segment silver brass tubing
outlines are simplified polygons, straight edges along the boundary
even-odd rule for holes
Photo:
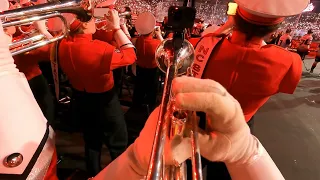
[[[176,135],[181,134],[184,132],[185,124],[187,120],[187,114],[185,112],[179,111],[174,111],[173,114],[171,122],[172,123],[171,127],[171,131],[170,136],[172,137]]]
[[[173,39],[164,40],[158,47],[156,51],[156,61],[159,68],[167,74],[164,83],[164,88],[161,102],[159,115],[149,164],[146,180],[187,180],[187,175],[186,162],[179,164],[165,166],[164,147],[167,140],[175,140],[176,136],[188,137],[191,138],[192,152],[192,180],[202,180],[202,174],[201,159],[197,137],[197,124],[196,113],[192,111],[183,111],[175,109],[171,94],[172,82],[174,78],[180,75],[186,74],[190,75],[189,71],[194,59],[194,50],[191,44],[183,39],[183,33],[177,31]]]
[[[70,0],[62,2],[56,1],[38,5],[15,9],[1,12],[0,15],[0,19],[4,28],[12,26],[18,26],[38,21],[52,18],[57,17],[61,19],[64,27],[58,35],[54,37],[49,39],[45,38],[44,40],[32,43],[23,47],[23,42],[20,43],[22,46],[11,51],[12,56],[30,51],[31,50],[38,48],[56,41],[60,40],[65,37],[68,33],[69,29],[67,22],[62,13],[70,13],[75,14],[80,21],[85,22],[89,21],[92,17],[90,12],[85,9],[88,8],[89,4],[87,0]],[[18,42],[12,43],[17,44]],[[34,38],[35,40],[38,38]],[[28,39],[31,40],[32,38]]]
[[[29,44],[30,43],[39,41],[45,38],[45,35],[41,34],[39,34],[37,35],[25,38],[15,41],[10,44],[9,43],[9,48],[12,49],[17,47],[22,46],[25,44]]]
[[[191,126],[192,128],[190,132],[192,147],[192,159],[191,157],[192,163],[192,179],[195,180],[201,180],[203,179],[202,170],[201,157],[200,150],[198,142],[198,133],[197,129],[198,127],[196,115],[196,112],[192,111],[194,112],[190,112],[189,117],[191,117],[187,120],[190,120]]]
[[[59,1],[42,4],[27,7],[21,8],[5,11],[0,13],[0,19],[1,19],[3,23],[3,27],[7,27],[11,25],[5,25],[6,21],[10,21],[12,19],[24,19],[24,17],[27,17],[40,15],[48,13],[58,12],[63,13],[71,13],[76,14],[78,19],[82,21],[89,21],[91,18],[90,14],[84,9],[85,5],[84,1],[78,0],[73,0],[69,1],[59,2]]]
[[[168,134],[168,130],[169,118],[166,118],[166,113],[168,108],[168,104],[170,100],[170,96],[172,85],[173,78],[175,77],[176,71],[177,71],[176,66],[177,59],[173,57],[174,61],[175,62],[168,62],[168,66],[165,80],[164,84],[164,88],[160,108],[160,112],[157,126],[155,134],[154,143],[152,148],[152,152],[149,167],[149,169],[147,173],[147,180],[160,180],[163,176],[162,171],[163,173],[164,166],[163,159],[164,152],[163,154],[166,137]]]
[[[64,27],[60,33],[60,34],[50,39],[46,39],[42,41],[37,42],[30,45],[15,49],[16,50],[11,51],[12,56],[13,56],[30,51],[32,50],[43,46],[54,42],[62,39],[67,35],[68,31],[68,25],[65,18],[58,12],[54,12],[50,14],[48,14],[42,17],[47,17],[45,18],[38,18],[41,20],[43,19],[57,17],[61,19],[64,25]]]

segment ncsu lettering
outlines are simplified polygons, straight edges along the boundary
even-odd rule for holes
[[[202,45],[200,45],[198,52],[201,53],[201,51],[204,55],[208,55],[207,54],[209,50],[209,48],[206,48]]]
[[[194,77],[196,77],[198,73],[196,72],[195,68],[196,64],[194,63],[192,66],[192,73]]]
[[[193,67],[193,71],[195,72],[199,72],[200,70],[200,65],[196,64],[194,64]]]
[[[194,77],[199,78],[201,78],[204,70],[209,58],[211,53],[213,49],[216,45],[221,39],[222,38],[214,38],[210,36],[206,37],[204,37],[204,38],[200,40],[196,48],[195,54],[195,58],[194,63],[192,67],[192,70]]]
[[[196,55],[196,61],[201,62],[205,61],[204,60],[204,55],[200,54]]]

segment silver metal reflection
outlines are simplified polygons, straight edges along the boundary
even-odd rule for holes
[[[190,42],[184,40],[181,47],[175,51],[173,41],[172,39],[166,39],[158,47],[156,51],[156,56],[155,56],[157,64],[161,71],[165,72],[166,74],[162,99],[160,107],[159,117],[156,130],[153,147],[146,179],[149,180],[187,180],[187,171],[185,162],[172,166],[166,166],[164,162],[164,147],[167,139],[171,139],[178,135],[191,138],[192,146],[192,180],[202,180],[202,171],[200,153],[197,138],[197,121],[195,112],[189,111],[182,111],[174,107],[174,102],[171,98],[171,89],[173,78],[186,74],[190,76],[192,75],[190,70],[194,59],[194,49]]]
[[[21,47],[17,47],[15,46],[11,53],[13,56],[19,54],[24,53],[29,51],[51,43],[60,40],[65,37],[68,33],[69,27],[66,20],[62,14],[63,13],[71,13],[77,15],[78,19],[84,22],[90,21],[92,17],[91,12],[86,9],[91,5],[86,0],[80,1],[82,0],[72,0],[70,1],[62,1],[64,2],[57,1],[21,8],[5,11],[0,14],[0,19],[4,28],[12,26],[17,26],[29,24],[37,21],[44,20],[56,17],[60,18],[64,26],[60,33],[53,37],[49,39],[45,38],[43,40],[30,43],[30,40],[34,39],[38,40],[35,38],[29,37],[29,40],[27,42],[24,38],[22,41],[29,43],[27,44],[20,43]]]

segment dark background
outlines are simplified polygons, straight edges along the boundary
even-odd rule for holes
[[[314,0],[310,1],[315,5],[315,8],[313,12],[320,13],[320,0]]]

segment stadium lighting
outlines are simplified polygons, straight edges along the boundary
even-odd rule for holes
[[[314,7],[313,3],[310,3],[307,7],[303,12],[309,12],[314,10],[315,6]]]

